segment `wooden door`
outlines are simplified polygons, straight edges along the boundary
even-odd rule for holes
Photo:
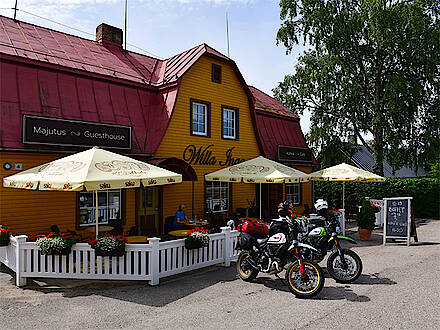
[[[159,234],[159,187],[141,187],[137,190],[137,194],[136,198],[137,202],[136,213],[136,223],[139,228],[139,234],[150,236]]]
[[[264,219],[270,219],[276,217],[278,204],[283,201],[283,184],[262,184],[262,207],[263,205],[262,215]]]

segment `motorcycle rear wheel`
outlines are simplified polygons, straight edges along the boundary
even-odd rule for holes
[[[319,265],[314,262],[310,261],[303,261],[304,266],[306,273],[306,278],[301,274],[299,262],[297,261],[288,266],[285,277],[286,277],[286,281],[290,291],[298,298],[309,298],[314,296],[318,294],[322,289],[325,281],[322,270]]]
[[[240,278],[244,281],[250,282],[257,277],[259,271],[253,268],[248,264],[246,264],[246,259],[251,257],[248,251],[242,251],[239,256],[237,260],[237,271]]]
[[[342,249],[345,258],[344,258],[347,263],[347,269],[343,269],[340,259],[340,257],[337,251],[334,251],[329,257],[327,261],[327,270],[330,276],[334,278],[337,282],[342,283],[350,283],[356,280],[361,275],[363,266],[360,258],[355,252],[348,249]]]

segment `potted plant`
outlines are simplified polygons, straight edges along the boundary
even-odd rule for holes
[[[10,241],[11,231],[7,228],[0,227],[0,247],[8,245]]]
[[[70,254],[72,246],[76,243],[80,241],[79,236],[73,235],[69,232],[59,235],[53,232],[48,235],[37,235],[36,245],[38,246],[41,254],[44,255],[66,255]]]
[[[96,256],[123,256],[125,253],[125,247],[127,242],[127,238],[123,236],[106,235],[106,236],[99,237],[94,239],[90,239],[88,243],[95,251]]]
[[[371,205],[373,207],[374,211],[374,213],[377,213],[381,211],[381,208],[380,203],[375,202],[377,203],[372,202]]]
[[[357,223],[359,236],[361,240],[369,240],[371,236],[372,231],[375,225],[375,208],[373,207],[368,199],[364,199],[361,209],[357,217]]]
[[[185,248],[188,249],[198,249],[200,248],[208,245],[210,239],[208,233],[210,232],[202,227],[195,227],[197,228],[188,231],[185,240]]]

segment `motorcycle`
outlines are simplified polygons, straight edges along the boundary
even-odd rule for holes
[[[325,257],[329,251],[332,251],[327,260],[327,270],[330,276],[334,278],[337,282],[344,283],[350,283],[358,279],[362,272],[362,262],[359,256],[353,251],[348,249],[342,248],[340,241],[346,241],[354,244],[358,244],[353,239],[339,234],[339,222],[336,217],[331,216],[326,220],[322,216],[320,222],[310,225],[310,221],[302,220],[302,233],[300,236],[300,241],[315,247],[315,250],[308,249],[304,254],[305,258],[312,260],[317,263],[321,262]]]
[[[304,259],[304,250],[310,250],[318,253],[319,251],[308,244],[298,241],[299,228],[299,224],[286,217],[280,217],[279,219],[272,221],[269,230],[269,236],[260,238],[245,232],[241,232],[238,242],[238,246],[242,251],[239,256],[237,262],[237,271],[240,278],[245,281],[251,281],[256,278],[259,272],[271,274],[277,274],[285,269],[286,273],[285,278],[290,291],[296,296],[302,298],[308,298],[316,295],[322,290],[324,283],[324,278],[322,270],[315,262]]]

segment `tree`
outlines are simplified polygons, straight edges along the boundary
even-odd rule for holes
[[[440,5],[438,0],[280,0],[282,24],[277,34],[277,42],[285,45],[288,54],[300,41],[311,47],[301,55],[292,75],[288,75],[274,90],[275,97],[296,113],[301,115],[306,109],[311,111],[311,131],[308,135],[309,143],[314,147],[325,147],[327,143],[335,144],[350,136],[356,136],[375,158],[374,172],[383,176],[383,161],[385,156],[394,169],[404,165],[423,165],[434,157],[439,157],[440,107],[439,97],[440,87],[440,31],[439,27]],[[373,136],[373,144],[368,144],[364,139],[369,136]]]

